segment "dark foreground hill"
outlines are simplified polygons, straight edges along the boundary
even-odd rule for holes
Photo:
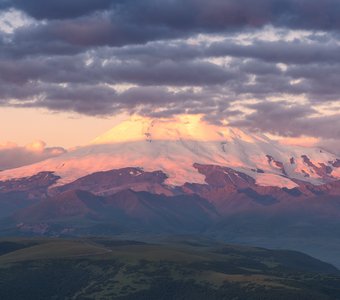
[[[340,299],[340,272],[334,267],[304,254],[293,251],[277,251],[258,248],[235,246],[186,237],[181,240],[177,238],[153,244],[141,242],[101,238],[75,239],[12,239],[0,240],[0,299],[26,299],[43,300],[54,299],[158,299],[188,299],[215,299],[292,299],[307,300]]]

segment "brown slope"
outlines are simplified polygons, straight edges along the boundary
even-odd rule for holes
[[[181,230],[196,229],[203,229],[219,217],[214,206],[207,201],[196,195],[181,195],[169,197],[164,195],[158,195],[145,192],[135,192],[131,190],[125,190],[106,198],[106,203],[116,212],[120,212],[127,220],[156,228],[165,228],[170,230],[177,229]]]
[[[60,220],[66,218],[77,217],[96,216],[102,207],[103,206],[101,198],[87,192],[78,190],[62,193],[57,196],[46,199],[37,204],[34,205],[23,210],[14,215],[15,221],[38,223],[36,222],[49,222],[55,220]]]
[[[162,171],[146,172],[138,168],[127,167],[127,168],[118,169],[107,171],[97,172],[78,179],[68,184],[51,189],[49,193],[53,195],[72,190],[84,190],[99,195],[111,195],[116,193],[119,191],[127,189],[132,189],[138,191],[148,191],[154,193],[163,193],[169,195],[173,194],[166,187],[163,182],[168,178]]]
[[[52,224],[59,223],[76,227],[78,222],[85,226],[92,226],[91,222],[95,222],[103,224],[110,224],[115,223],[128,230],[148,230],[152,232],[173,231],[181,231],[185,232],[193,230],[202,230],[214,222],[218,215],[213,205],[196,195],[182,195],[170,197],[163,195],[157,195],[144,192],[135,192],[131,190],[125,190],[107,197],[96,196],[88,192],[76,190],[66,192],[40,202],[40,203],[22,210],[14,215],[13,219],[16,223],[29,224],[37,224],[41,223]]]
[[[3,181],[0,181],[0,196],[5,194],[12,193],[20,193],[24,194],[26,198],[33,199],[40,199],[38,198],[46,197],[48,188],[57,182],[60,177],[55,175],[53,172],[41,172],[33,176]]]

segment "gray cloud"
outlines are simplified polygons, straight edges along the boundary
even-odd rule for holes
[[[5,82],[21,84],[38,80],[55,83],[67,82],[76,83],[109,83],[113,84],[126,82],[143,85],[167,85],[186,86],[190,85],[195,86],[217,84],[222,84],[229,80],[236,78],[238,75],[227,69],[208,62],[200,61],[187,61],[180,64],[173,61],[165,60],[160,62],[149,64],[142,61],[113,61],[97,60],[87,65],[85,62],[85,57],[66,57],[54,59],[43,59],[39,58],[13,61],[7,60],[0,60],[0,79]]]
[[[17,31],[13,37],[13,43],[26,51],[30,49],[32,53],[43,51],[47,52],[62,53],[80,51],[85,47],[110,46],[119,46],[146,43],[150,41],[163,40],[187,37],[200,33],[226,34],[231,32],[259,28],[269,24],[278,27],[296,29],[338,31],[340,27],[338,20],[340,8],[338,0],[329,0],[320,2],[319,0],[261,0],[257,1],[249,0],[230,0],[226,1],[218,0],[207,1],[199,0],[165,0],[161,1],[155,0],[138,1],[134,0],[114,0],[50,1],[34,0],[30,1],[14,0],[2,1],[2,6],[13,7],[23,11],[38,19],[46,19],[47,21]],[[13,50],[13,45],[9,44],[5,46]],[[15,52],[21,52],[17,48]],[[248,51],[244,48],[243,53]]]
[[[123,92],[119,93],[112,88],[103,86],[69,85],[68,87],[52,84],[54,85],[35,85],[32,89],[34,96],[23,98],[17,103],[7,104],[13,107],[41,107],[57,111],[70,111],[77,112],[88,115],[110,115],[125,111],[144,114],[145,115],[154,116],[162,114],[162,116],[169,116],[173,115],[175,110],[177,113],[207,113],[212,110],[216,109],[216,103],[227,100],[217,93],[213,93],[208,90],[203,90],[199,92],[195,92],[192,88],[188,88],[182,91],[173,92],[166,87],[155,86],[145,87],[133,87]],[[20,89],[17,92],[18,96],[25,95]],[[224,104],[228,105],[229,101]],[[158,111],[156,114],[154,110]]]
[[[339,138],[337,112],[332,116],[317,114],[318,105],[325,103],[333,104],[340,101],[340,73],[339,30],[340,2],[336,0],[224,0],[177,0],[104,0],[46,1],[0,0],[0,10],[17,9],[31,17],[30,23],[15,29],[13,33],[0,32],[0,105],[19,107],[42,107],[58,111],[71,111],[89,115],[109,115],[121,112],[134,112],[154,116],[169,116],[181,113],[203,113],[210,122],[218,123],[224,119],[231,119],[234,125],[292,136],[304,134],[332,139]],[[266,24],[272,27],[276,34],[274,42],[263,34]],[[295,102],[271,102],[275,98],[296,98]],[[256,105],[249,106],[245,104],[248,100],[257,101]],[[302,38],[295,30],[307,30]],[[296,38],[287,40],[288,33],[295,33]],[[129,87],[121,91],[118,86],[125,83]],[[247,114],[245,108],[252,109],[253,113]],[[246,44],[240,37],[248,36]]]
[[[13,7],[23,11],[37,19],[65,19],[74,18],[100,10],[110,10],[115,17],[119,17],[121,21],[127,23],[132,21],[140,25],[147,25],[167,27],[180,30],[197,29],[221,30],[227,27],[244,26],[259,26],[269,23],[296,28],[315,29],[339,29],[338,16],[340,5],[337,0],[326,0],[321,2],[317,0],[259,0],[255,2],[251,0],[230,0],[226,1],[218,0],[205,1],[201,0],[165,0],[161,2],[154,0],[146,0],[142,1],[134,0],[76,0],[72,1],[62,0],[51,0],[47,2],[42,0],[25,1],[21,0],[1,0],[0,8]]]
[[[29,1],[17,0],[0,0],[0,9],[16,8],[23,11],[29,15],[37,19],[59,19],[74,18],[95,12],[95,11],[109,9],[112,3],[118,1],[106,0],[74,0],[70,1],[66,0],[52,0],[48,1],[40,0]]]
[[[207,51],[210,56],[225,56],[227,55],[235,57],[239,57],[259,59],[265,61],[270,62],[290,64],[303,64],[323,62],[324,63],[338,63],[340,60],[339,44],[335,43],[324,43],[320,42],[316,43],[309,43],[305,41],[295,40],[291,42],[281,41],[270,42],[256,41],[251,45],[243,45],[231,44],[227,42],[223,42],[215,43],[209,47]]]
[[[331,115],[310,116],[317,113],[317,111],[308,105],[291,105],[287,102],[280,101],[282,102],[262,102],[247,106],[255,111],[254,112],[246,115],[243,119],[232,122],[232,125],[246,127],[252,130],[256,130],[265,131],[284,136],[295,136],[306,135],[329,139],[340,139],[340,113]]]

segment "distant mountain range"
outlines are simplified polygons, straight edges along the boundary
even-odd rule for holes
[[[337,254],[340,250],[340,158],[322,149],[287,146],[271,140],[266,136],[242,131],[238,129],[208,124],[195,117],[182,117],[175,121],[133,118],[120,124],[88,145],[80,147],[60,156],[29,166],[0,172],[0,235],[29,235],[33,234],[59,236],[82,235],[93,235],[185,233],[207,235],[227,241],[301,250],[339,265],[340,261]]]

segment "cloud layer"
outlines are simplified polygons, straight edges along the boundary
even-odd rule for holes
[[[14,143],[8,142],[4,144],[0,144],[0,170],[10,169],[30,164],[63,154],[67,151],[60,147],[46,147],[45,143],[41,141],[36,141],[24,146],[19,146]]]
[[[209,1],[197,0],[84,0],[68,1],[60,0],[42,1],[0,0],[0,13],[3,21],[0,26],[0,106],[42,107],[55,111],[69,111],[90,115],[110,115],[125,112],[165,117],[181,113],[203,113],[208,120],[216,123],[226,120],[234,125],[286,136],[307,135],[329,140],[340,140],[340,51],[340,2],[336,0],[213,0]]]

